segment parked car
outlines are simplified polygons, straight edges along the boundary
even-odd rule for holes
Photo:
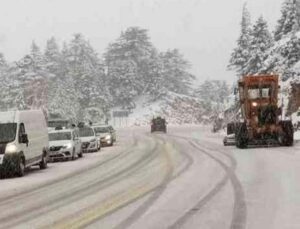
[[[56,130],[52,131],[49,132],[49,158],[53,161],[59,159],[70,159],[74,160],[76,157],[81,157],[83,156],[82,145],[81,141],[79,137],[79,132],[77,128],[75,129],[61,129],[57,128]]]
[[[83,152],[96,152],[101,149],[101,146],[97,140],[95,132],[93,128],[88,126],[84,126],[79,128],[79,136],[81,140],[82,144],[82,148]]]
[[[116,142],[116,132],[113,128],[112,126],[108,125],[101,125],[97,126],[93,126],[93,128],[95,132],[99,142],[100,142],[101,146],[113,146],[114,142]]]
[[[40,169],[44,169],[47,167],[48,147],[48,136],[46,120],[44,114],[41,110],[24,110],[20,111],[16,111],[0,112],[0,172],[1,176],[8,175],[16,175],[20,177],[24,175],[25,168],[36,165],[39,165]]]

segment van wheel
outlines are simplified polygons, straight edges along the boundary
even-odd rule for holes
[[[41,170],[42,169],[46,169],[47,167],[47,160],[44,154],[43,153],[42,159],[39,164]]]
[[[23,158],[21,157],[19,157],[18,162],[16,174],[18,177],[23,177],[25,173],[25,163]]]

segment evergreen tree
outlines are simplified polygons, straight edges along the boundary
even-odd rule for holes
[[[95,50],[92,47],[88,41],[84,39],[83,35],[79,34],[75,34],[74,37],[68,45],[67,50],[65,46],[63,49],[64,57],[67,67],[67,74],[73,79],[76,91],[77,91],[81,109],[81,114],[79,114],[79,119],[84,119],[90,114],[86,113],[91,109],[87,109],[95,106],[100,107],[104,105],[99,103],[103,101],[103,89],[106,85],[99,85],[99,81],[104,83],[104,73],[103,66],[100,61]]]
[[[162,75],[164,82],[165,89],[166,88],[170,91],[177,93],[184,94],[189,94],[191,90],[191,83],[193,79],[194,81],[194,76],[189,73],[188,70],[190,66],[187,60],[185,60],[182,54],[176,49],[172,50],[169,50],[165,53],[161,53],[161,57],[163,64],[163,70]]]
[[[45,50],[44,54],[46,63],[46,67],[49,72],[55,75],[55,77],[56,77],[63,74],[64,71],[63,70],[64,66],[62,66],[62,56],[60,52],[59,46],[57,43],[55,38],[53,37],[48,40],[47,41]]]
[[[237,41],[237,46],[233,51],[230,59],[228,68],[232,70],[236,70],[239,75],[244,75],[245,73],[244,69],[250,58],[250,52],[251,32],[251,25],[250,14],[245,4],[243,8],[243,11],[241,25],[241,32],[240,36]]]
[[[286,66],[289,68],[291,67],[300,60],[300,38],[294,35],[292,35],[292,37],[290,39],[286,44],[281,50],[280,54],[284,57]]]
[[[254,26],[253,27],[251,35],[250,52],[250,57],[243,71],[247,74],[252,74],[261,73],[266,70],[265,69],[265,63],[264,63],[268,56],[268,51],[272,45],[273,43],[271,35],[268,29],[268,27],[267,22],[263,19],[262,15],[256,22]]]
[[[108,71],[108,77],[111,93],[115,95],[122,92],[127,94],[122,96],[130,105],[132,102],[133,96],[139,95],[146,90],[149,84],[145,82],[152,82],[151,78],[154,77],[151,70],[149,70],[149,66],[152,62],[152,58],[155,52],[155,49],[150,41],[147,30],[136,27],[129,27],[126,31],[121,33],[120,37],[113,43],[110,44],[104,56]],[[130,90],[127,92],[121,88],[123,84],[128,86],[128,82],[131,82]],[[114,100],[118,103],[121,101],[118,98],[114,96]],[[123,76],[117,76],[118,71]],[[116,89],[117,93],[112,92]]]
[[[297,11],[299,11],[299,9],[297,9],[297,4],[295,0],[285,0],[283,3],[281,11],[281,17],[278,21],[274,34],[274,38],[276,42],[277,41],[279,40],[283,37],[291,32],[299,29],[299,15]]]

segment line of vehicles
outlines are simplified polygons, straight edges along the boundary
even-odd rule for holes
[[[95,125],[80,123],[72,126],[68,120],[49,120],[48,126],[44,114],[41,110],[24,110],[22,111],[14,111],[0,112],[0,178],[8,176],[23,176],[26,168],[37,165],[42,169],[47,168],[47,163],[51,161],[81,158],[83,153],[92,152],[96,152],[100,150],[102,146],[112,146],[116,141],[116,132],[111,125],[95,124]]]

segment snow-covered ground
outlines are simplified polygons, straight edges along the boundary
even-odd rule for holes
[[[120,129],[117,147],[103,148],[101,152],[86,154],[84,158],[73,161],[50,164],[49,168],[42,171],[33,169],[27,173],[25,177],[0,180],[0,228],[37,228],[41,227],[54,228],[147,228],[185,228],[189,229],[204,228],[253,228],[284,229],[299,228],[300,199],[298,198],[300,173],[300,141],[291,147],[250,148],[242,150],[232,146],[224,147],[222,141],[223,133],[212,133],[209,127],[190,125],[185,126],[169,126],[167,134],[155,133],[150,135],[149,128],[139,127]]]

